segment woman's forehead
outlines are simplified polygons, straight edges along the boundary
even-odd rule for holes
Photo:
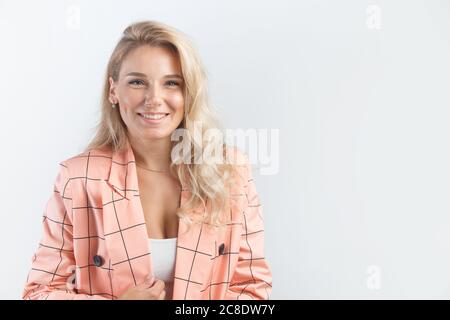
[[[180,66],[177,55],[169,50],[164,48],[146,46],[142,46],[133,50],[127,55],[122,63],[121,73],[124,75],[133,72],[138,72],[154,77],[163,77],[170,74],[181,74]]]

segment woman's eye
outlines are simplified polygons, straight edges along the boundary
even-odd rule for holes
[[[141,80],[137,79],[135,79],[128,82],[128,83],[132,85],[136,85],[138,86],[145,85],[145,82]],[[172,81],[167,81],[166,84],[171,87],[175,86],[179,86],[179,83],[171,80]]]
[[[171,86],[177,86],[180,84],[178,82],[174,81],[168,81],[167,84],[169,84]]]
[[[138,80],[137,79],[129,81],[129,84],[138,85],[144,84],[144,83],[142,80]]]

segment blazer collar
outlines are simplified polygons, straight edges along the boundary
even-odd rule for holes
[[[110,173],[107,181],[113,188],[117,193],[128,200],[130,200],[130,192],[134,192],[138,191],[138,182],[135,167],[135,157],[132,149],[128,139],[126,141],[126,147],[121,150],[112,153],[112,159]]]

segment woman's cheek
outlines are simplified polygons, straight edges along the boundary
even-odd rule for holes
[[[126,95],[123,99],[124,108],[127,109],[131,109],[139,105],[140,100],[139,97],[138,97],[134,95]]]
[[[144,92],[140,90],[134,90],[130,88],[126,87],[122,89],[121,95],[122,99],[124,104],[125,104],[130,107],[139,104],[142,100],[144,96]]]
[[[184,98],[182,94],[183,93],[178,93],[180,94],[173,95],[171,98],[171,104],[176,111],[178,111],[183,108],[184,104]]]

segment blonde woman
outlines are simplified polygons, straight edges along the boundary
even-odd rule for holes
[[[23,293],[22,299],[141,299],[145,300],[172,299],[269,299],[272,286],[272,275],[264,255],[264,228],[261,206],[255,187],[248,157],[235,148],[224,145],[220,139],[211,139],[208,131],[221,129],[206,92],[206,75],[196,50],[185,35],[174,28],[155,21],[143,21],[132,24],[125,29],[109,60],[105,77],[100,119],[93,139],[84,152],[61,162],[54,186],[54,192],[44,211],[42,237],[32,262]],[[219,150],[215,157],[226,161],[205,161],[194,154],[206,154],[206,150]],[[182,139],[173,139],[177,131],[183,132]],[[195,133],[201,123],[200,139]],[[184,152],[174,152],[181,144]]]

